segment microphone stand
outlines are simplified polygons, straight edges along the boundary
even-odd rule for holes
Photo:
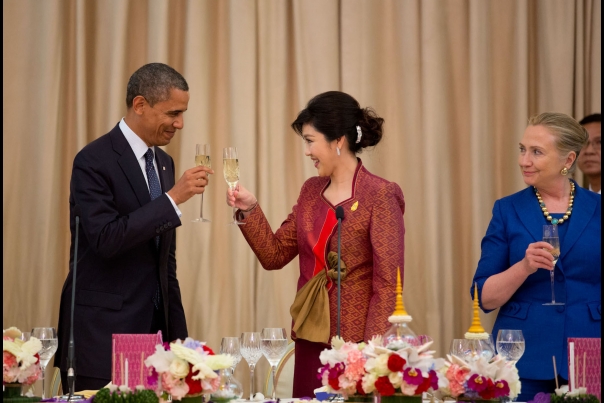
[[[81,401],[85,399],[85,397],[81,395],[75,395],[74,392],[75,383],[74,356],[74,337],[73,333],[74,325],[74,317],[76,288],[77,266],[78,243],[79,235],[79,231],[80,209],[78,205],[74,206],[75,216],[76,231],[75,236],[74,259],[74,264],[72,276],[73,279],[72,284],[71,318],[70,329],[70,337],[68,347],[68,365],[67,378],[69,393],[70,394],[61,396],[61,400],[67,399],[68,402],[75,401]]]
[[[341,226],[343,211],[343,209],[340,205],[336,210],[337,215],[338,219],[338,251],[337,258],[338,256],[337,267],[337,336],[340,337],[340,329],[341,307]]]

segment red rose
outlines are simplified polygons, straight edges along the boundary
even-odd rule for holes
[[[383,376],[378,378],[375,384],[375,386],[379,393],[383,396],[390,396],[394,394],[395,390],[392,384],[389,380],[387,376]]]
[[[362,395],[366,394],[362,387],[362,379],[359,379],[356,384],[356,390],[357,394],[361,394]]]
[[[193,367],[190,363],[189,365],[189,372],[186,377],[185,379],[185,383],[189,386],[189,390],[187,394],[188,395],[192,395],[199,394],[202,392],[202,388],[201,381],[199,380],[194,380],[192,379],[193,375],[193,371],[192,367]]]
[[[340,387],[338,378],[329,378],[328,381],[329,384],[332,389],[337,391],[338,389],[339,391]]]
[[[209,353],[209,355],[215,355],[215,354],[212,349],[208,347],[205,345],[202,346],[202,347],[204,351]]]
[[[391,354],[389,358],[388,359],[388,369],[393,372],[398,372],[402,370],[404,365],[406,364],[406,360],[397,354]]]
[[[419,385],[417,387],[415,391],[415,395],[418,395],[422,393],[427,391],[430,387],[431,386],[430,377],[424,377],[422,383]]]

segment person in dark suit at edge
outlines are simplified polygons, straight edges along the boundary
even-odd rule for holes
[[[60,367],[63,389],[67,393],[68,348],[71,317],[73,255],[75,238],[75,205],[81,209],[74,322],[76,390],[98,390],[111,381],[112,333],[140,334],[162,332],[164,341],[186,338],[188,334],[176,271],[175,247],[175,228],[181,225],[179,205],[195,195],[203,193],[212,170],[201,166],[187,170],[175,184],[174,160],[157,146],[166,146],[184,125],[183,115],[188,106],[189,90],[186,80],[169,65],[150,62],[133,73],[128,82],[126,99],[127,115],[108,133],[88,144],[75,156],[70,185],[70,228],[71,232],[70,271],[62,288],[58,329],[59,346],[55,358],[55,366]]]

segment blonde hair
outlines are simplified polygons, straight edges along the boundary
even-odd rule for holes
[[[531,117],[527,123],[532,126],[543,126],[549,129],[556,137],[556,146],[562,156],[574,151],[576,153],[576,157],[573,163],[569,169],[569,173],[573,173],[576,168],[576,165],[580,151],[584,147],[588,140],[589,136],[585,128],[578,123],[574,118],[562,113],[546,112]]]

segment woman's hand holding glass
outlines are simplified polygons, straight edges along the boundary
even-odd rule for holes
[[[253,207],[257,204],[257,200],[255,196],[250,192],[246,188],[239,184],[233,189],[227,187],[227,196],[226,200],[227,204],[235,209],[239,209],[243,211],[248,210]]]
[[[530,274],[534,273],[539,269],[554,270],[554,262],[552,255],[549,251],[553,249],[552,245],[543,241],[539,241],[534,243],[529,244],[523,259],[526,271]]]

